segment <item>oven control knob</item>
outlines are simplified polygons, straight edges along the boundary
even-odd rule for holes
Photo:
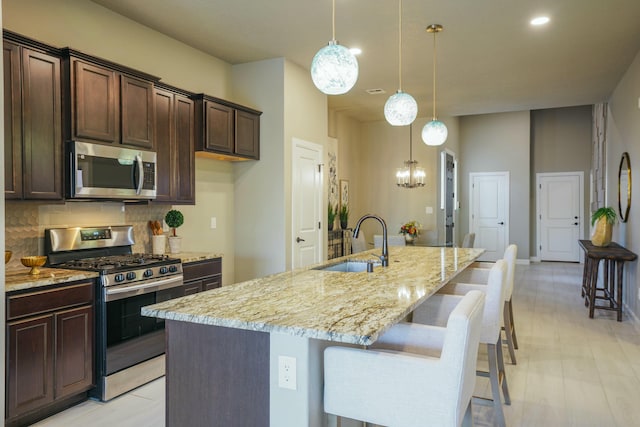
[[[121,282],[125,280],[125,275],[121,273],[115,275],[114,279],[116,283]]]
[[[166,267],[160,267],[159,271],[161,275],[162,274],[166,274],[168,272],[168,268]]]
[[[144,271],[143,276],[146,278],[153,276],[153,271],[150,269],[148,269]]]
[[[134,272],[128,272],[126,275],[127,280],[132,280],[136,278],[136,273]]]
[[[170,266],[169,267],[169,272],[176,273],[178,269],[177,266],[173,265],[172,265]]]

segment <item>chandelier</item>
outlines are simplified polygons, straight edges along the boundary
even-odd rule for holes
[[[398,64],[399,72],[399,88],[397,92],[388,99],[384,107],[384,114],[387,121],[394,126],[403,126],[411,124],[416,119],[418,108],[417,103],[411,95],[402,91],[402,0],[399,0],[399,43],[398,52],[399,60]]]
[[[332,38],[328,45],[320,49],[313,58],[311,66],[311,76],[314,84],[320,91],[328,95],[338,95],[346,93],[354,86],[357,80],[359,69],[357,60],[353,53],[348,49],[337,42],[335,38],[335,0],[333,0],[332,17]]]
[[[404,162],[404,168],[398,168],[396,174],[396,180],[397,186],[405,188],[410,188],[423,187],[425,184],[425,178],[426,174],[424,169],[418,166],[418,162],[412,159],[412,125],[409,126],[410,134],[410,159]]]
[[[443,25],[435,24],[427,26],[426,31],[433,34],[433,113],[432,120],[423,127],[422,134],[422,138],[425,144],[433,146],[437,146],[441,145],[445,142],[448,135],[448,131],[446,125],[437,119],[436,110],[436,34],[444,30],[442,26]]]

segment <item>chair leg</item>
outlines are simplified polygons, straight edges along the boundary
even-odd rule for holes
[[[506,339],[504,341],[507,343],[511,361],[512,364],[517,364],[514,347],[513,335],[509,318],[509,306],[507,301],[505,301],[503,311],[504,323],[504,327]]]
[[[515,328],[514,320],[513,315],[512,299],[511,297],[507,303],[509,308],[509,316],[510,326],[512,333],[513,345],[515,349],[518,349],[518,345]]]
[[[498,345],[494,344],[487,344],[489,367],[489,374],[492,392],[495,421],[497,426],[502,427],[506,426],[500,393],[500,381],[498,367],[498,361],[497,348],[501,347],[498,342]]]
[[[470,400],[464,415],[463,420],[461,426],[464,427],[473,427],[472,407],[472,403],[471,400]]]
[[[504,364],[504,360],[503,351],[501,343],[499,338],[497,345],[496,351],[498,370],[498,376],[500,383],[502,387],[504,400],[506,405],[510,405],[511,403],[510,397]]]

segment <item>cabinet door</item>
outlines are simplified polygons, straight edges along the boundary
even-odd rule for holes
[[[4,87],[4,159],[5,199],[22,199],[22,118],[20,58],[20,49],[18,45],[5,41],[3,45]]]
[[[259,129],[260,117],[256,114],[240,110],[236,110],[235,125],[235,153],[247,157],[258,160],[260,155],[259,150]]]
[[[52,314],[50,315],[8,323],[7,362],[7,415],[9,419],[26,412],[52,402],[54,397],[53,372],[53,331],[54,323]]]
[[[62,199],[62,140],[60,59],[55,57],[23,48],[22,55],[22,90],[23,170],[24,180],[23,184],[24,198],[29,199]]]
[[[121,115],[122,137],[122,144],[127,145],[132,145],[148,149],[152,149],[153,143],[153,83],[123,75],[120,76],[121,92]]]
[[[193,281],[185,282],[183,288],[184,286],[184,296],[189,295],[201,292],[202,290],[202,280],[195,280]]]
[[[234,123],[234,109],[211,101],[205,101],[204,105],[205,125],[205,149],[225,153],[232,153],[234,148],[233,121]]]
[[[209,290],[221,287],[221,275],[217,275],[215,276],[214,276],[203,279],[203,291]]]
[[[175,142],[173,137],[174,133],[174,96],[172,92],[157,88],[154,90],[155,124],[155,131],[154,148],[157,154],[156,171],[157,176],[156,183],[156,201],[161,202],[169,202],[174,200],[176,175],[175,170],[174,146]]]
[[[72,99],[72,116],[75,122],[72,127],[73,138],[83,138],[114,143],[119,139],[117,116],[118,97],[115,72],[104,68],[92,65],[79,61],[74,61],[74,71],[73,82],[75,86],[74,95]]]
[[[56,342],[55,351],[56,359],[54,375],[55,381],[55,398],[58,399],[62,397],[75,394],[89,389],[93,384],[93,306],[85,306],[65,311],[55,313],[56,335]]]
[[[185,204],[191,204],[195,203],[195,155],[194,122],[194,102],[190,99],[184,96],[175,94],[175,164],[176,168],[173,174],[176,181],[176,185],[175,202]]]

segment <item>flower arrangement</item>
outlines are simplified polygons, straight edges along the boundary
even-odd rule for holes
[[[409,234],[410,236],[417,237],[419,234],[419,230],[421,226],[417,221],[409,221],[401,226],[400,230],[400,234]]]

